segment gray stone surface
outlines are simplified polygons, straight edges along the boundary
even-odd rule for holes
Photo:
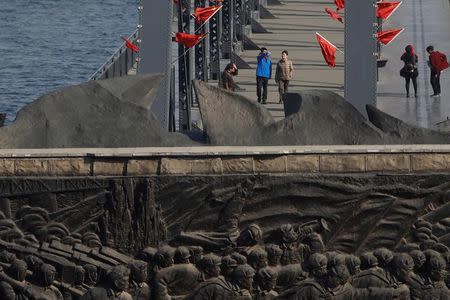
[[[246,145],[251,146],[274,145],[355,145],[406,144],[447,144],[450,140],[448,134],[426,129],[413,127],[368,105],[369,122],[364,116],[342,97],[330,91],[314,90],[285,94],[285,100],[286,118],[275,122],[266,108],[240,95],[234,94],[200,82],[195,82],[194,86],[198,95],[198,99],[203,122],[210,144],[215,145]]]
[[[159,123],[148,109],[159,87],[161,76],[157,75],[146,75],[129,78],[125,77],[101,81],[93,81],[75,86],[66,87],[47,94],[20,110],[13,124],[0,128],[0,148],[58,148],[81,147],[127,147],[193,145],[191,140],[185,136],[177,133],[168,133],[161,130]]]
[[[398,144],[402,143],[409,144],[450,144],[450,134],[445,132],[441,132],[425,128],[419,128],[409,125],[401,120],[391,116],[371,105],[367,105],[366,107],[369,119],[372,123],[384,132],[389,135],[394,139],[398,139],[399,140]]]

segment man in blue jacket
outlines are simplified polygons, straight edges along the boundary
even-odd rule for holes
[[[265,47],[262,47],[258,56],[257,57],[257,67],[256,71],[257,89],[257,93],[258,103],[266,104],[267,98],[267,89],[268,81],[271,77],[272,73],[272,63],[270,58],[270,54]],[[262,98],[261,95],[261,88],[262,90]]]

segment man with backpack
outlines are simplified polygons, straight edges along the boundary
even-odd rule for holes
[[[433,90],[433,95],[430,97],[439,97],[441,92],[440,83],[440,73],[445,69],[449,67],[449,63],[448,63],[446,55],[438,51],[435,51],[433,46],[431,45],[426,48],[426,50],[429,54],[429,64],[431,71],[431,75],[430,82],[432,86]]]

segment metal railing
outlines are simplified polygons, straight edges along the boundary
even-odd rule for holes
[[[95,73],[90,76],[89,80],[96,80],[105,79],[127,75],[130,70],[135,66],[135,60],[137,56],[131,49],[127,48],[124,42],[121,47],[98,69]],[[139,34],[139,29],[136,29],[128,38],[131,42],[135,42],[138,38]]]

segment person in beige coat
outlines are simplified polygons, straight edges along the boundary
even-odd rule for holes
[[[292,79],[293,75],[293,66],[292,62],[288,58],[288,53],[287,49],[282,51],[281,59],[277,64],[275,78],[276,83],[278,84],[279,94],[279,103],[283,103],[283,95],[288,92],[288,88],[289,82]]]

